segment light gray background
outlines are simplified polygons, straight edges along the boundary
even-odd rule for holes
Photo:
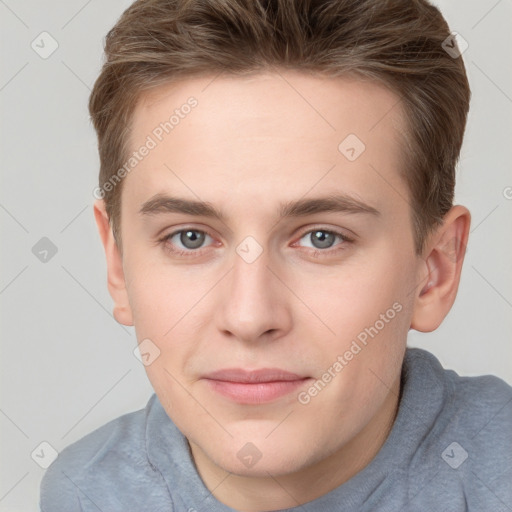
[[[130,1],[126,0],[49,2],[0,0],[2,54],[0,79],[2,172],[0,211],[2,259],[0,290],[2,331],[0,428],[3,441],[1,451],[0,511],[37,511],[38,489],[44,470],[31,459],[31,452],[45,440],[58,451],[117,416],[144,406],[152,391],[143,368],[132,352],[136,345],[133,329],[120,326],[111,318],[112,303],[107,291],[104,255],[91,213],[98,168],[95,135],[88,119],[87,102],[90,89],[101,67],[103,37]],[[437,1],[453,30],[459,32],[470,45],[464,55],[474,96],[459,169],[456,201],[469,207],[474,220],[457,301],[443,325],[433,334],[410,333],[409,345],[430,349],[445,366],[465,375],[494,374],[512,383],[512,239],[512,174],[510,169],[512,138],[512,0],[447,0]],[[48,31],[60,46],[48,59],[42,59],[31,47],[31,43],[42,31]],[[40,238],[47,237],[59,248],[57,254],[44,264],[31,251]]]

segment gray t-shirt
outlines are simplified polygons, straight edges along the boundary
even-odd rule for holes
[[[453,371],[444,369],[431,353],[418,349],[407,349],[402,371],[402,395],[395,423],[385,443],[370,464],[348,481],[327,494],[302,506],[286,510],[301,512],[417,512],[435,511],[440,512],[512,512],[512,387],[494,376],[460,377]],[[65,449],[48,469],[41,484],[41,511],[48,512],[226,512],[235,510],[219,502],[206,488],[196,470],[186,439],[165,413],[157,397],[153,395],[143,410],[124,415],[108,423]]]

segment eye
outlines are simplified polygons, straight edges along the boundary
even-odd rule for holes
[[[337,239],[342,242],[336,245],[345,245],[343,243],[353,241],[342,233],[337,231],[316,228],[303,234],[299,241],[304,240],[312,245],[306,246],[316,250],[320,250],[322,252],[326,252],[334,246]]]
[[[200,230],[188,228],[173,232],[165,237],[164,240],[171,248],[171,250],[178,253],[197,252],[196,249],[201,249],[204,242],[208,239],[212,241],[212,237],[205,232]]]
[[[214,240],[209,234],[202,230],[191,228],[180,229],[165,236],[160,240],[165,246],[166,250],[178,256],[196,256],[202,254],[202,249],[206,249]],[[318,256],[322,254],[331,254],[345,248],[345,244],[354,241],[343,233],[329,229],[315,228],[304,233],[298,241],[294,243],[312,249],[313,256]]]

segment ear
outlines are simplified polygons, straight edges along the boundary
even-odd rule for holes
[[[129,304],[122,262],[122,257],[116,241],[115,241],[103,200],[97,200],[94,204],[94,214],[99,233],[104,247],[107,264],[107,276],[109,292],[114,302],[113,315],[117,322],[129,326],[133,325],[133,321],[132,312]]]
[[[411,328],[423,332],[431,332],[439,326],[450,310],[453,304],[457,293],[469,232],[471,218],[470,213],[465,207],[458,205],[451,208],[445,216],[443,223],[430,237],[423,255],[420,271],[421,284],[416,291],[416,297],[411,324]]]

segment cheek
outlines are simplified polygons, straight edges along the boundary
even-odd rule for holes
[[[362,262],[336,268],[327,273],[317,274],[310,279],[303,279],[296,281],[293,287],[299,297],[304,297],[304,301],[314,317],[313,321],[324,332],[327,339],[342,344],[353,339],[366,328],[378,323],[377,327],[381,330],[381,315],[385,316],[384,320],[394,321],[397,314],[397,309],[405,309],[404,303],[408,290],[407,285],[408,279],[407,272],[403,266],[395,271],[381,256],[380,261]]]
[[[205,301],[200,301],[207,291],[203,286],[190,286],[190,282],[201,282],[196,278],[192,279],[181,270],[169,266],[144,263],[137,266],[133,260],[128,277],[128,292],[138,343],[147,343],[150,350],[159,355],[155,362],[145,368],[149,378],[156,390],[162,387],[163,392],[170,395],[169,390],[174,388],[172,376],[181,379],[180,375],[197,348],[196,340],[200,338],[198,334],[205,316],[204,309]]]
[[[163,265],[161,261],[152,261],[140,251],[135,250],[126,258],[125,269],[128,296],[136,330],[141,336],[150,338],[154,337],[158,339],[166,335],[193,304],[194,296],[194,288],[186,285],[187,281],[182,274],[169,266]]]
[[[405,348],[414,300],[411,288],[412,265],[406,261],[391,265],[399,257],[388,250],[386,257],[375,258],[373,263],[352,265],[330,275],[315,279],[315,285],[308,294],[308,305],[320,318],[322,323],[316,320],[314,324],[321,327],[324,334],[314,336],[311,321],[301,323],[310,333],[309,337],[319,340],[309,356],[316,361],[319,372],[331,370],[336,376],[329,385],[330,390],[323,398],[351,400],[354,396],[363,403],[371,400],[372,392],[379,396],[378,390],[386,391],[385,385],[392,382],[400,370],[398,363]]]
[[[141,286],[132,286],[129,292],[130,302],[132,310],[135,328],[138,334],[146,338],[159,339],[163,337],[172,327],[175,322],[173,312],[176,311],[176,299],[174,294],[168,293],[162,283],[147,281]]]

